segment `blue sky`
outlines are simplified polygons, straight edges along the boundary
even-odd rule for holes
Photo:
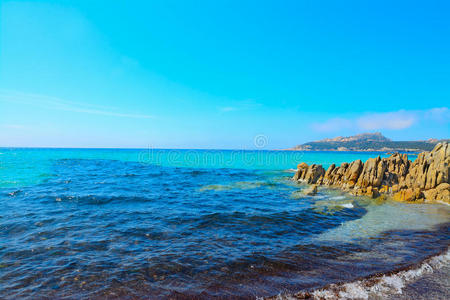
[[[130,1],[61,1],[0,1],[0,146],[104,147],[218,148],[254,148],[254,137],[260,135],[267,137],[267,149],[290,147],[297,144],[326,137],[378,131],[395,140],[450,138],[450,3],[446,1]]]

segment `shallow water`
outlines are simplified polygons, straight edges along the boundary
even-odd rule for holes
[[[266,151],[242,151],[51,149],[0,149],[0,298],[95,298],[150,297],[251,298],[264,296],[287,295],[303,290],[317,289],[331,283],[353,280],[417,263],[430,256],[444,251],[449,245],[449,207],[442,205],[409,205],[387,202],[379,202],[334,191],[321,190],[317,196],[304,196],[300,191],[303,187],[288,180],[293,174],[285,170],[294,168],[301,161],[329,164],[373,157],[374,153],[313,153]]]

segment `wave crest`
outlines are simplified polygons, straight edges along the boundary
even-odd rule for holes
[[[382,274],[378,274],[359,280],[347,283],[331,284],[323,288],[315,290],[311,292],[302,292],[292,295],[279,295],[275,299],[323,299],[327,300],[340,299],[355,299],[384,298],[390,295],[397,294],[402,294],[404,288],[409,284],[419,279],[426,274],[430,274],[444,266],[449,265],[450,261],[450,247],[441,254],[428,258],[420,263],[404,269]]]

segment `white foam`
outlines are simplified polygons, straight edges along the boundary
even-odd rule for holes
[[[324,288],[315,290],[311,292],[301,292],[294,294],[280,294],[271,299],[284,300],[309,298],[330,300],[341,299],[382,299],[386,298],[390,295],[403,293],[403,289],[409,284],[419,279],[426,274],[430,274],[443,267],[450,265],[450,248],[446,248],[448,249],[443,253],[425,260],[421,264],[414,268],[397,272],[389,275],[378,275],[355,281],[341,284],[331,284]]]
[[[365,289],[357,283],[348,283],[344,285],[344,290],[339,292],[339,298],[342,299],[368,299],[369,295]]]
[[[339,205],[339,206],[346,208],[354,208],[354,205],[351,203],[344,203]]]
[[[394,294],[401,294],[407,284],[416,280],[424,275],[432,273],[437,269],[441,268],[445,265],[450,264],[450,248],[448,248],[446,252],[440,255],[431,258],[424,261],[416,268],[402,271],[389,275],[384,275],[343,284],[333,284],[326,288],[317,290],[312,293],[314,299],[368,299],[374,297],[379,297],[384,298],[389,295]]]
[[[333,196],[335,197],[331,197],[330,200],[341,200],[347,198],[344,196]]]

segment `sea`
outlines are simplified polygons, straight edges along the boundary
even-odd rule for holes
[[[449,299],[450,241],[450,206],[443,204],[409,204],[352,196],[338,190],[321,188],[317,195],[307,196],[302,192],[307,186],[291,181],[298,163],[338,164],[387,154],[364,152],[325,152],[218,150],[0,148],[0,299],[314,299]]]

